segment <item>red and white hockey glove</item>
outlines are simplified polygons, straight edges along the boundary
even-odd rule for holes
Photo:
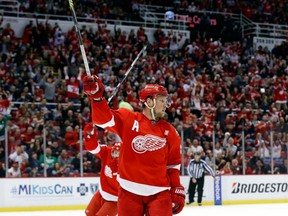
[[[118,158],[115,158],[111,160],[109,165],[112,171],[113,176],[114,175],[117,175],[118,169]]]
[[[85,76],[83,79],[83,90],[86,95],[91,99],[97,99],[99,100],[103,95],[105,89],[103,84],[101,80],[95,75],[91,76]]]
[[[91,122],[87,124],[86,124],[84,128],[83,134],[84,136],[84,143],[86,150],[91,151],[95,151],[98,146],[97,135],[97,131],[96,126],[95,128]]]
[[[172,212],[173,214],[177,214],[181,212],[185,204],[185,190],[183,186],[181,185],[177,187],[172,187],[170,191],[171,195],[172,205]]]

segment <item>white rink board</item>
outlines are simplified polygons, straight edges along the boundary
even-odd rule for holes
[[[0,201],[0,211],[1,207],[42,206],[60,206],[83,205],[87,205],[94,193],[98,190],[99,186],[99,177],[89,178],[83,178],[18,178],[0,179]]]
[[[84,208],[89,202],[93,195],[99,189],[99,177],[86,177],[82,178],[6,178],[0,179],[0,211],[10,211],[16,208],[16,210],[42,210],[53,209],[55,210],[80,209]],[[247,176],[221,176],[222,204],[234,204],[267,203],[284,202],[288,203],[288,175],[251,175]],[[212,176],[206,176],[203,197],[203,205],[214,205],[214,182]],[[181,182],[187,192],[189,181],[189,176],[181,176]],[[248,190],[249,184],[254,186],[250,186],[250,191]],[[244,189],[241,192],[239,188]],[[79,206],[73,209],[73,206]],[[274,189],[276,186],[277,190]],[[246,191],[244,190],[246,186]]]
[[[249,176],[226,176],[222,177],[222,200],[226,200],[230,201],[237,200],[280,200],[286,201],[288,204],[288,175],[256,175],[258,176],[252,175],[253,176],[247,175]]]
[[[204,182],[203,197],[203,202],[210,202],[208,203],[214,202],[214,182],[212,177],[210,176],[205,176]],[[181,184],[185,187],[186,195],[186,200],[188,203],[188,189],[190,178],[187,176],[181,176]],[[197,196],[197,189],[196,192],[195,196]]]

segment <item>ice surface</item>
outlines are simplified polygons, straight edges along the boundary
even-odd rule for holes
[[[288,202],[281,204],[277,204],[241,205],[236,205],[214,206],[200,206],[202,207],[194,206],[186,206],[183,211],[176,216],[196,216],[194,215],[213,216],[254,216],[258,215],[263,216],[288,216]],[[45,211],[23,212],[0,212],[0,216],[85,216],[84,210],[74,210],[72,211]]]

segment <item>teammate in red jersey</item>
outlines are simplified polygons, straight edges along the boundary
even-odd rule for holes
[[[84,93],[91,99],[92,113],[92,117],[93,123],[100,127],[119,135],[123,143],[119,159],[118,180],[120,184],[118,198],[118,216],[139,216],[145,214],[151,216],[165,215],[166,216],[179,213],[183,208],[185,201],[185,192],[183,187],[180,183],[180,167],[181,163],[180,146],[180,138],[174,127],[166,121],[162,119],[168,106],[168,92],[164,87],[156,84],[147,84],[140,92],[140,100],[144,105],[142,113],[136,112],[132,112],[124,108],[116,110],[110,109],[106,101],[103,97],[104,87],[100,79],[96,76],[86,76],[83,80]]]
[[[117,174],[118,166],[118,159],[120,151],[121,143],[117,142],[112,146],[102,145],[98,145],[97,138],[97,133],[96,128],[92,126],[92,123],[88,123],[84,129],[84,136],[85,148],[90,152],[100,157],[102,161],[102,166],[100,176],[100,180],[99,189],[92,198],[85,211],[86,216],[107,216],[105,215],[113,216],[117,216],[117,208],[118,192],[119,184],[116,178]]]

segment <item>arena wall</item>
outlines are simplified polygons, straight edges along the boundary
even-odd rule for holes
[[[90,177],[78,178],[6,178],[0,179],[0,211],[12,211],[35,210],[61,210],[84,209],[89,202],[93,195],[99,189],[99,177]],[[232,176],[218,176],[215,181],[211,176],[205,176],[205,184],[203,198],[203,205],[212,205],[245,204],[268,203],[279,203],[283,202],[288,203],[288,175],[260,175],[238,176],[234,175]],[[182,176],[181,181],[187,192],[189,181],[189,176]]]

